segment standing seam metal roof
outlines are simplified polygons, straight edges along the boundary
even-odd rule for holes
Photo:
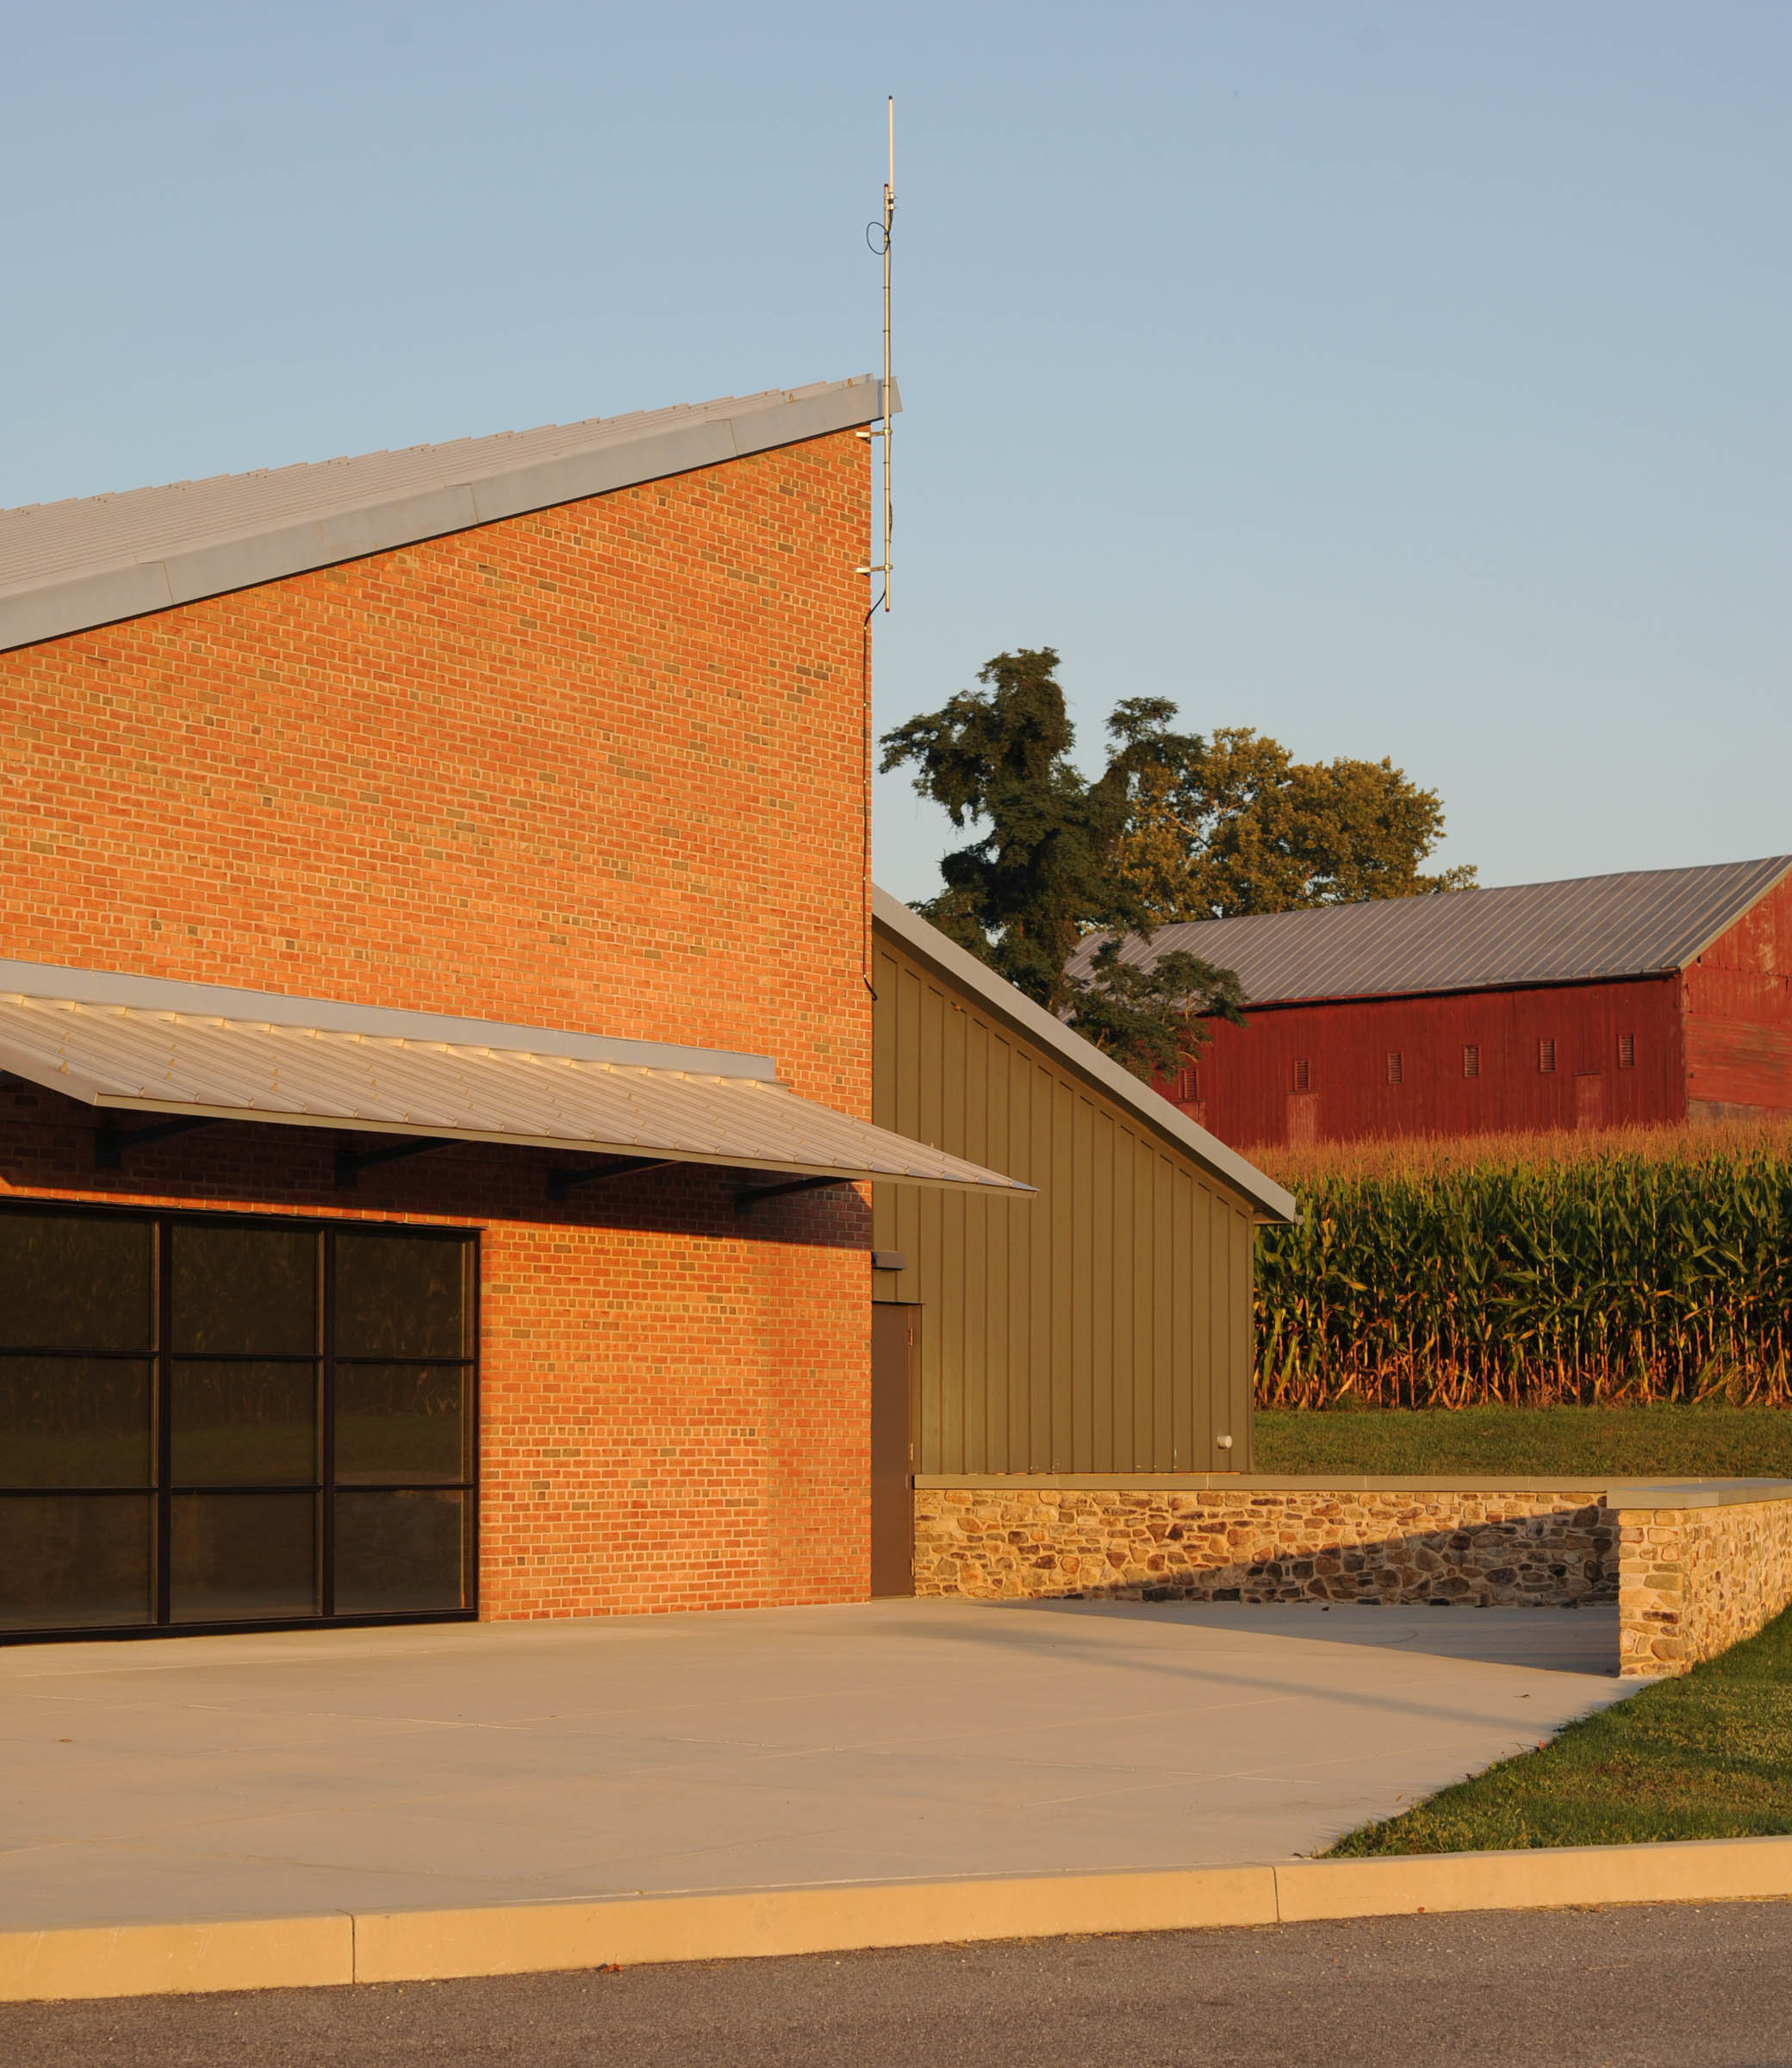
[[[0,651],[761,452],[876,420],[882,414],[881,380],[869,376],[737,398],[204,479],[0,511]]]
[[[768,1074],[765,1059],[418,1015],[277,1000],[277,1016],[262,1017],[258,994],[240,992],[217,1010],[221,988],[16,963],[0,965],[0,1068],[103,1110],[287,1124],[502,1144],[974,1191],[1019,1199],[1032,1187],[805,1098]]]
[[[1168,925],[1122,950],[1124,961],[1147,966],[1167,950],[1184,950],[1236,972],[1254,1006],[1335,998],[1436,993],[1612,980],[1683,969],[1792,869],[1792,855],[1734,863],[1623,874]],[[1085,969],[1104,937],[1093,937],[1079,950],[1075,966]]]

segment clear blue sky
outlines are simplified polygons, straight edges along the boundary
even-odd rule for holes
[[[1056,645],[1090,751],[1113,701],[1148,691],[1176,698],[1190,726],[1254,724],[1305,757],[1389,754],[1447,801],[1447,862],[1475,861],[1490,883],[1792,850],[1788,222],[1792,7],[1721,0],[1131,5],[908,6],[193,5],[142,0],[9,12],[0,165],[8,314],[0,338],[0,503],[13,504],[837,377],[878,362],[878,268],[862,236],[881,189],[883,94],[898,96],[899,607],[878,626],[879,724],[936,704],[1005,646]],[[897,777],[878,789],[877,869],[893,890],[924,895],[948,832]]]

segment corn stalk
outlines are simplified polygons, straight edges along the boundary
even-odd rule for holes
[[[1792,1400],[1792,1143],[1783,1131],[1759,1129],[1702,1137],[1628,1135],[1593,1144],[1568,1138],[1554,1157],[1547,1137],[1466,1157],[1459,1146],[1366,1156],[1312,1155],[1277,1174],[1303,1198],[1303,1222],[1263,1234],[1255,1274],[1259,1400],[1272,1406],[1535,1405],[1702,1400],[1720,1394],[1734,1400],[1779,1404]]]

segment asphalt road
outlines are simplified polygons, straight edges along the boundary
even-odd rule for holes
[[[1034,2068],[1229,2064],[1418,2068],[1675,2064],[1675,2068],[1757,2068],[1792,2062],[1792,1903],[1467,1915],[976,1946],[429,1984],[0,2008],[0,2058],[11,2068],[128,2064],[141,2068],[524,2063],[533,2068],[972,2068],[1010,2062]]]

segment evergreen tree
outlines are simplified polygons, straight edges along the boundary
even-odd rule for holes
[[[939,711],[919,715],[882,737],[884,771],[913,763],[917,789],[942,806],[956,830],[980,821],[988,832],[943,857],[943,893],[918,909],[959,943],[1138,1074],[1173,1069],[1205,1039],[1199,1020],[1207,1012],[1241,1020],[1237,978],[1184,952],[1147,969],[1101,952],[1086,979],[1066,974],[1070,955],[1091,931],[1125,935],[1150,928],[1148,900],[1119,867],[1121,848],[1141,784],[1164,777],[1201,744],[1167,731],[1175,707],[1160,700],[1132,700],[1114,714],[1117,746],[1100,779],[1087,781],[1069,757],[1075,735],[1055,674],[1059,656],[1049,648],[997,655],[978,674],[982,690],[961,692]]]

